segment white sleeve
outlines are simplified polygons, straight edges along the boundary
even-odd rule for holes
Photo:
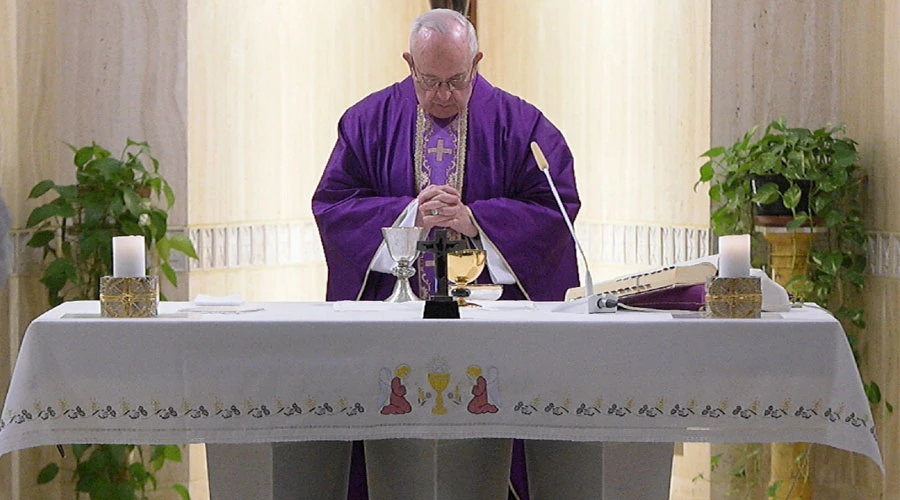
[[[491,279],[494,284],[512,284],[516,283],[515,279],[507,264],[501,256],[500,253],[488,238],[482,238],[480,234],[477,237],[472,239],[476,246],[485,250],[486,252],[487,263],[486,263]]]
[[[396,265],[387,250],[386,244],[382,241],[377,250],[372,262],[370,270],[379,272],[389,274]],[[418,199],[413,199],[402,214],[398,217],[398,221],[394,227],[414,227],[415,223],[418,206]]]
[[[514,276],[500,253],[488,238],[484,238],[480,235],[470,239],[476,246],[487,251],[487,267],[493,284],[512,284],[516,282]],[[372,261],[371,270],[389,274],[395,265],[383,241],[382,241]],[[419,204],[418,199],[413,199],[399,217],[395,227],[414,227]]]

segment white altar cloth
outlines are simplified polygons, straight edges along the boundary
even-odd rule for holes
[[[69,302],[46,312],[28,326],[0,418],[0,454],[33,446],[76,443],[184,444],[409,438],[445,439],[487,437],[592,441],[681,442],[815,442],[862,454],[883,467],[870,410],[848,343],[839,323],[829,313],[809,306],[752,320],[727,320],[622,311],[612,314],[582,315],[549,312],[555,303],[491,303],[483,309],[463,309],[461,320],[422,320],[420,304],[350,303],[246,303],[247,312],[215,313],[183,312],[191,303],[161,302],[159,317],[148,319],[101,319],[97,302]]]

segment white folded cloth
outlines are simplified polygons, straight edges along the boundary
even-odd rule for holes
[[[502,285],[470,285],[468,287],[470,294],[466,300],[489,301],[496,301],[501,297],[503,290]],[[452,293],[456,286],[451,286],[450,291]]]
[[[199,293],[192,302],[195,306],[239,306],[243,304],[243,301],[240,295],[220,296],[203,295]]]
[[[338,301],[333,303],[333,310],[336,312],[375,312],[395,310],[423,310],[425,301],[412,301],[400,303],[395,303],[379,301],[348,301]]]
[[[791,304],[789,296],[786,290],[781,285],[774,281],[763,271],[759,269],[754,268],[750,270],[750,275],[761,279],[762,304],[761,311],[774,312],[788,312],[791,308]]]

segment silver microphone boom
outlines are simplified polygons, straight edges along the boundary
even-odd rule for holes
[[[569,217],[553,180],[549,172],[549,164],[538,144],[533,141],[530,145],[533,154],[539,168],[544,174],[548,181],[551,190],[578,250],[581,256],[585,270],[584,282],[585,294],[588,304],[588,313],[605,312],[615,312],[617,304],[617,298],[611,295],[595,296],[593,288],[593,281],[589,269],[587,257],[577,237],[572,223]]]

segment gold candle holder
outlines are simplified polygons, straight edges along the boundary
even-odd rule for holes
[[[760,318],[762,301],[761,282],[760,277],[745,277],[735,278],[711,277],[706,280],[706,313],[708,317],[717,318]]]
[[[121,277],[103,276],[100,282],[101,317],[120,318],[143,318],[156,317],[158,313],[159,294],[158,277],[154,276],[138,277]]]

